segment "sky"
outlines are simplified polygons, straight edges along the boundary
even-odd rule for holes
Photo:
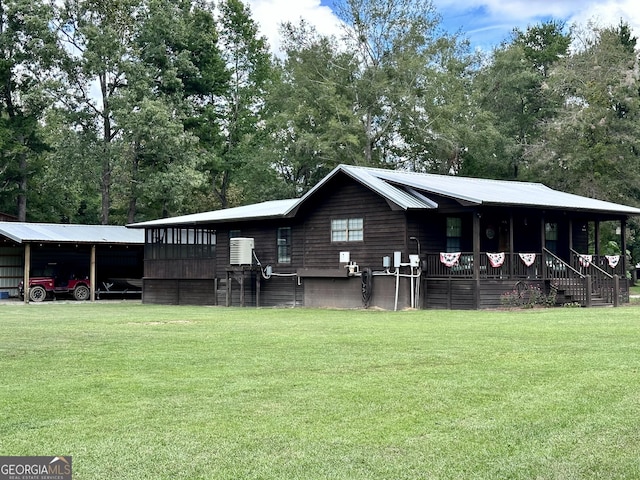
[[[527,27],[552,18],[563,21],[570,25],[575,23],[584,25],[591,20],[602,26],[618,24],[621,19],[630,24],[636,37],[640,37],[640,0],[432,0],[442,18],[442,27],[451,32],[461,31],[470,40],[473,47],[489,51],[503,40],[507,40],[511,31],[516,27],[523,30]],[[274,51],[278,51],[280,46],[278,28],[280,22],[289,21],[296,23],[302,18],[314,25],[321,33],[330,34],[339,33],[339,26],[331,8],[332,0],[247,0],[251,8],[254,18],[260,25],[261,33],[267,37]]]

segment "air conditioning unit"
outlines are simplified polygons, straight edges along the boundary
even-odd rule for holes
[[[230,239],[230,265],[251,265],[253,260],[254,238],[235,237]]]

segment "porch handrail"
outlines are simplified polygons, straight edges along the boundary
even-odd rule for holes
[[[589,267],[593,267],[599,273],[605,277],[609,279],[613,279],[613,275],[610,274],[597,265],[594,261],[590,262]],[[570,249],[572,253],[579,258],[581,254],[573,249]]]
[[[551,288],[564,295],[569,297],[578,302],[583,306],[590,306],[591,302],[591,294],[590,277],[583,274],[570,265],[552,252],[543,247],[545,279],[549,280]]]
[[[582,268],[588,268],[593,272],[591,286],[593,292],[598,293],[607,303],[613,303],[615,298],[618,294],[614,280],[614,276],[610,274],[600,267],[595,262],[591,261],[588,266]],[[580,262],[581,254],[573,249],[569,249],[574,256],[574,261]]]
[[[568,269],[577,276],[584,279],[585,275],[580,272],[567,263],[559,257],[552,252],[546,248],[543,248],[543,253],[550,257],[561,265]]]

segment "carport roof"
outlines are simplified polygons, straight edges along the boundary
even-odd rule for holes
[[[18,243],[40,242],[45,243],[63,243],[110,244],[144,244],[144,231],[129,229],[123,226],[64,224],[30,223],[16,222],[0,222],[0,234]]]

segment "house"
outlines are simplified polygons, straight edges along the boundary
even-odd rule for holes
[[[628,217],[640,215],[640,209],[556,191],[541,184],[437,175],[340,165],[301,198],[266,202],[253,205],[137,223],[128,226],[145,230],[145,261],[142,300],[147,303],[259,306],[303,306],[353,308],[372,306],[388,309],[417,308],[481,309],[497,307],[504,292],[531,285],[556,294],[559,303],[576,302],[588,307],[597,303],[616,304],[628,298],[625,256],[607,257],[600,253],[601,225],[615,222],[623,252]]]
[[[99,292],[114,291],[114,279],[133,278],[141,279],[143,271],[143,259],[144,237],[143,232],[129,229],[123,226],[88,225],[12,222],[0,222],[0,291],[12,297],[18,296],[18,285],[21,280],[28,286],[30,276],[35,275],[42,276],[54,271],[74,274],[93,279],[91,293],[92,298]]]

